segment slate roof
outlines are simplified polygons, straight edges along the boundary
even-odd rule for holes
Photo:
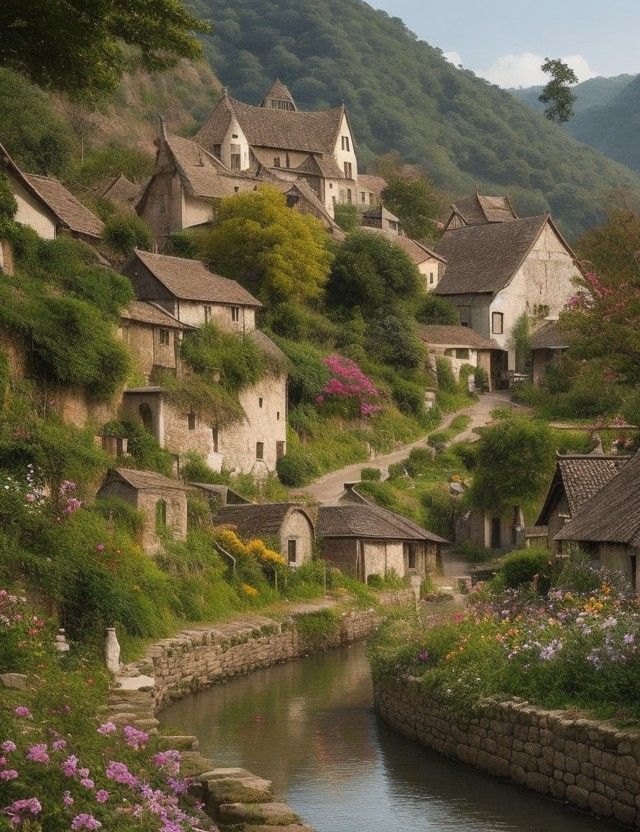
[[[419,332],[421,340],[427,344],[457,347],[469,347],[475,349],[487,350],[500,349],[496,343],[482,336],[469,327],[454,325],[420,325]]]
[[[132,301],[120,314],[122,319],[159,326],[184,330],[193,328],[179,321],[176,317],[152,302],[140,301]]]
[[[276,79],[271,87],[264,97],[261,103],[261,107],[265,107],[267,100],[272,99],[289,102],[291,104],[297,109],[292,94],[288,88],[280,79]]]
[[[446,231],[436,246],[436,252],[447,260],[447,268],[434,292],[443,295],[485,293],[493,294],[507,286],[524,261],[546,225],[551,222],[549,214],[504,222],[469,226]]]
[[[307,181],[300,177],[293,179],[287,179],[274,175],[263,180],[270,185],[288,196],[292,195],[296,190],[299,197],[307,202],[320,216],[331,233],[342,239],[345,235],[327,210],[324,204]]]
[[[0,161],[5,169],[29,192],[52,217],[52,221],[55,217],[55,213],[37,190],[31,182],[28,177],[18,166],[11,157],[4,146],[0,142]]]
[[[381,234],[389,241],[401,247],[417,266],[432,258],[446,264],[446,260],[440,255],[422,243],[405,236],[399,235],[388,229],[373,228],[369,226],[361,226],[360,230]]]
[[[104,225],[100,219],[65,188],[58,180],[44,176],[33,174],[25,174],[26,177],[52,211],[63,225],[67,226],[71,231],[98,239],[102,236]]]
[[[563,491],[566,495],[571,516],[575,517],[583,505],[596,494],[621,471],[629,461],[629,457],[598,454],[558,456],[556,470],[543,507],[536,525],[547,525],[552,507]]]
[[[125,481],[137,490],[158,489],[168,489],[186,492],[185,484],[177,480],[171,479],[161,474],[151,471],[121,468],[117,467],[109,470],[106,482],[117,477]]]
[[[226,485],[194,482],[190,482],[189,485],[210,495],[213,495],[221,499],[222,505],[233,504],[249,504],[249,501]]]
[[[219,103],[207,121],[195,136],[195,140],[204,147],[209,148],[221,144],[235,115],[248,142],[252,146],[277,148],[316,153],[333,153],[345,111],[343,106],[322,111],[307,112],[283,110],[253,106],[225,96]]]
[[[303,506],[295,503],[267,503],[263,504],[229,505],[221,507],[214,517],[216,525],[225,525],[234,526],[242,537],[246,538],[267,536],[271,537],[279,535],[282,524],[290,511],[298,511],[305,515],[313,527],[311,518]]]
[[[176,297],[183,300],[199,301],[230,305],[240,305],[258,307],[263,305],[237,282],[210,272],[202,262],[178,257],[157,254],[134,249],[134,256]]]
[[[146,186],[132,182],[121,173],[105,182],[96,190],[100,196],[122,207],[132,208]]]
[[[318,536],[322,538],[352,538],[386,540],[418,540],[444,544],[448,541],[424,529],[407,519],[371,503],[344,503],[332,506],[320,506],[318,517]]]
[[[166,134],[164,141],[174,160],[182,182],[188,194],[194,197],[208,199],[220,199],[237,193],[255,190],[257,183],[255,177],[232,171],[197,142],[170,134]]]
[[[453,211],[461,216],[468,225],[472,225],[511,221],[518,218],[507,196],[487,196],[477,193],[471,197],[458,201],[451,206]]]
[[[593,496],[583,504],[575,517],[556,535],[555,540],[563,540],[583,542],[605,542],[626,544],[635,547],[640,546],[640,454],[636,454],[630,461]]]
[[[532,350],[543,349],[566,349],[569,345],[567,336],[563,332],[559,321],[550,321],[544,325],[533,334],[531,341],[531,346]]]

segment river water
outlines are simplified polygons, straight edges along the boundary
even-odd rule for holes
[[[274,789],[309,823],[321,832],[604,832],[619,828],[577,813],[561,805],[482,775],[474,769],[449,761],[402,738],[386,727],[373,713],[371,681],[363,644],[358,645],[253,673],[186,698],[167,708],[160,716],[163,727],[174,732],[197,735],[202,753],[220,766],[242,766],[274,783]]]

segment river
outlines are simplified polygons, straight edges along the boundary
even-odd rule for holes
[[[574,812],[566,807],[491,778],[425,750],[392,732],[373,713],[370,675],[363,644],[260,671],[188,697],[167,708],[160,716],[163,727],[174,733],[194,734],[199,738],[201,752],[220,766],[241,766],[273,782],[275,791],[320,832],[596,832],[610,832],[618,827]]]

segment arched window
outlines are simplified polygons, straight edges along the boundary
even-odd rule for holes
[[[139,415],[143,425],[144,429],[148,432],[152,434],[154,433],[153,428],[153,417],[151,409],[148,403],[144,402],[139,406]]]
[[[167,502],[163,499],[161,499],[156,502],[155,511],[155,522],[156,532],[160,533],[167,529]]]

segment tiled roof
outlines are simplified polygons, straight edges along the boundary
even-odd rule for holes
[[[354,538],[396,540],[424,540],[437,543],[448,543],[444,539],[418,526],[409,520],[371,503],[343,503],[339,505],[320,507],[318,517],[318,536],[322,538]]]
[[[263,179],[270,185],[288,196],[294,195],[297,191],[297,196],[304,200],[319,216],[334,236],[343,237],[344,233],[331,216],[323,203],[312,188],[307,181],[300,177],[297,177],[293,180],[289,179],[285,179],[276,175],[271,176],[267,175]]]
[[[471,197],[458,201],[451,206],[454,212],[459,213],[468,225],[473,225],[502,222],[508,222],[518,218],[507,196],[487,196],[477,193]]]
[[[291,93],[288,88],[280,79],[276,79],[276,80],[264,97],[261,104],[264,108],[266,102],[270,99],[273,99],[281,101],[287,101],[295,107],[295,102]]]
[[[181,329],[191,329],[188,325],[182,323],[177,318],[154,303],[142,301],[134,301],[127,306],[121,313],[121,318],[127,320],[170,328]]]
[[[302,505],[294,503],[266,503],[264,504],[230,505],[224,506],[217,512],[214,519],[216,524],[234,526],[243,538],[260,537],[271,537],[279,535],[282,524],[289,512],[301,512],[313,527],[312,520]]]
[[[550,321],[544,325],[533,334],[531,341],[531,347],[533,350],[540,349],[567,349],[569,345],[567,336],[563,332],[559,321]]]
[[[436,246],[436,252],[447,260],[447,268],[434,293],[444,295],[478,293],[495,293],[507,286],[524,261],[550,219],[548,215],[513,220],[507,222],[468,226],[446,231]]]
[[[261,303],[237,282],[212,273],[199,261],[147,252],[135,249],[134,254],[151,273],[177,298],[186,300],[260,307]]]
[[[51,216],[53,221],[55,214],[44,198],[37,190],[31,182],[26,174],[21,170],[8,153],[5,147],[0,142],[0,163],[9,174],[20,182],[20,183],[40,204]]]
[[[137,184],[132,182],[121,173],[105,182],[97,189],[98,194],[102,197],[122,207],[132,208],[135,203],[139,198],[146,185]]]
[[[453,325],[420,325],[419,332],[421,340],[428,345],[436,345],[456,347],[470,347],[476,349],[490,350],[499,348],[495,342],[485,338],[468,327]]]
[[[362,218],[386,220],[399,223],[400,222],[399,218],[382,205],[378,205],[368,209],[362,213]]]
[[[640,546],[640,453],[636,455],[590,499],[583,503],[575,517],[567,523],[554,539],[581,542],[606,542]]]
[[[446,264],[446,260],[440,255],[422,243],[405,236],[398,235],[394,232],[387,229],[374,228],[366,226],[362,226],[359,230],[377,233],[382,235],[391,242],[401,247],[417,266],[432,258]]]
[[[537,525],[544,525],[548,523],[551,509],[563,491],[566,495],[571,516],[575,517],[583,505],[597,493],[623,469],[630,459],[626,456],[609,456],[595,453],[587,455],[563,455],[558,457],[556,470]]]
[[[184,187],[191,196],[208,199],[219,199],[239,193],[255,190],[257,183],[254,177],[232,171],[199,144],[192,140],[168,134],[164,138],[167,147],[171,153],[178,169]]]
[[[208,149],[223,142],[234,114],[250,146],[266,147],[317,153],[333,153],[344,113],[344,106],[316,112],[301,112],[258,107],[225,97],[220,102],[207,121],[195,136],[197,142]]]
[[[33,174],[24,174],[60,221],[72,231],[81,234],[99,239],[102,235],[104,227],[103,222],[85,206],[58,181],[52,178]]]
[[[185,484],[180,481],[169,478],[161,474],[151,471],[121,468],[110,469],[107,476],[107,480],[117,477],[125,481],[137,490],[155,489],[170,489],[186,492]]]
[[[358,184],[364,189],[369,191],[378,197],[387,186],[387,181],[383,178],[377,175],[359,174],[358,179]]]

